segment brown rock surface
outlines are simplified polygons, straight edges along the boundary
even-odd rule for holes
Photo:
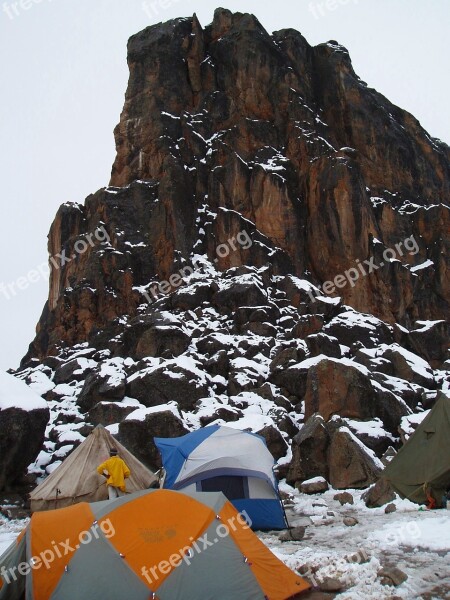
[[[327,453],[330,441],[330,435],[323,418],[319,415],[314,415],[308,421],[298,434],[293,438],[292,447],[293,456],[287,476],[287,482],[293,485],[304,480],[319,476],[328,479],[328,462]]]
[[[334,359],[324,359],[309,369],[306,386],[305,403],[305,418],[309,418],[313,413],[320,413],[326,422],[334,415],[339,415],[343,417],[362,419],[374,416],[375,395],[369,378],[355,367],[340,363]]]
[[[385,505],[393,501],[396,497],[395,493],[389,483],[385,479],[381,478],[363,494],[362,497],[367,507],[370,508],[380,507]]]
[[[364,488],[377,480],[380,470],[378,466],[362,445],[358,444],[346,428],[339,428],[332,437],[329,449],[329,481],[334,489]]]

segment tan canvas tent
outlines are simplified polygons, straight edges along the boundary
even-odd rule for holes
[[[442,393],[433,408],[414,433],[389,464],[383,472],[382,475],[402,497],[417,503],[423,503],[427,502],[426,489],[435,498],[438,508],[441,504],[443,495],[450,487],[450,398]]]
[[[102,425],[98,425],[80,446],[73,451],[55,471],[44,480],[30,495],[32,512],[66,507],[81,502],[93,502],[108,499],[108,493],[105,479],[97,473],[96,468],[109,457],[110,448],[116,448],[120,457],[126,462],[130,469],[131,475],[126,481],[127,492],[131,493],[149,488],[157,479],[152,472],[139,461],[105,429]]]

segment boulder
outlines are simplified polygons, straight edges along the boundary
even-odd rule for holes
[[[415,411],[420,403],[425,407],[426,401],[424,401],[424,388],[418,386],[402,380],[401,383],[401,393],[400,393],[402,401],[411,409]],[[384,389],[393,392],[398,398],[399,390],[399,381],[394,379],[384,372],[374,371],[372,374],[372,379],[380,384]],[[378,361],[388,362],[392,369],[392,375],[393,373],[393,364],[383,359],[375,359]]]
[[[306,527],[302,526],[297,526],[288,529],[279,534],[278,539],[282,542],[301,541],[304,537],[306,531]]]
[[[277,421],[277,426],[280,431],[286,433],[291,440],[299,431],[299,427],[292,419],[288,414],[286,416]]]
[[[100,402],[105,401],[120,401],[125,397],[126,381],[126,375],[122,369],[118,369],[112,374],[106,366],[102,365],[87,375],[82,389],[77,399],[77,404],[83,412],[87,412]]]
[[[174,326],[155,326],[144,331],[137,341],[135,349],[132,357],[138,360],[147,357],[162,357],[171,358],[176,357],[185,352],[190,343],[190,338],[181,328]]]
[[[271,324],[267,322],[261,322],[258,321],[254,322],[250,322],[245,325],[240,329],[242,333],[252,334],[263,337],[270,337],[275,338],[277,334],[277,328]]]
[[[368,419],[375,416],[377,411],[375,396],[369,377],[357,368],[346,363],[338,362],[337,360],[325,358],[308,369],[304,401],[305,399],[305,420],[315,413],[320,413],[327,422],[334,415],[356,419]]]
[[[373,415],[381,420],[385,429],[396,437],[398,436],[399,427],[403,418],[412,412],[404,401],[396,394],[379,386],[374,381],[373,385],[374,393],[374,405],[372,409]]]
[[[333,499],[339,501],[339,502],[342,506],[346,504],[350,504],[353,505],[354,503],[354,499],[352,495],[348,492],[337,493],[333,498]]]
[[[180,288],[170,296],[170,302],[172,309],[179,310],[193,310],[199,307],[204,303],[211,301],[213,295],[217,290],[215,285],[207,282],[195,282],[194,284]]]
[[[228,377],[230,365],[230,361],[226,350],[220,350],[210,358],[209,358],[205,364],[205,369],[212,377],[219,376],[227,379]]]
[[[291,402],[284,396],[279,393],[276,386],[266,381],[261,387],[255,389],[254,392],[263,398],[270,400],[279,407],[284,408],[287,412],[291,412],[293,410],[293,406]],[[293,434],[289,437],[292,437],[296,434]]]
[[[382,357],[390,361],[393,366],[393,375],[400,379],[422,386],[428,389],[436,389],[436,383],[434,378],[433,371],[428,363],[418,356],[401,348],[398,344],[394,344],[382,351]]]
[[[309,351],[312,357],[322,355],[339,359],[342,357],[342,354],[339,342],[337,338],[321,333],[309,335],[306,339],[306,343]]]
[[[336,578],[330,577],[324,577],[319,583],[319,587],[322,592],[333,593],[338,593],[345,589],[345,583]]]
[[[214,294],[212,301],[213,305],[217,307],[222,312],[228,312],[236,310],[243,306],[252,307],[259,307],[267,304],[267,294],[260,285],[256,282],[241,283],[233,281],[228,287]]]
[[[267,447],[276,461],[287,454],[288,445],[279,430],[273,426],[270,425],[265,427],[261,430],[256,433],[261,436],[265,439]]]
[[[362,499],[368,508],[375,508],[383,506],[395,500],[396,495],[388,481],[383,478],[381,478],[362,495]]]
[[[297,365],[299,364],[287,368],[283,368],[281,359],[280,357],[280,363],[275,368],[275,372],[271,374],[269,380],[282,389],[283,393],[296,398],[300,401],[305,396],[308,374],[308,368]]]
[[[13,506],[9,507],[5,507],[1,506],[0,509],[0,514],[6,517],[10,520],[20,520],[29,519],[31,516],[31,511],[22,507]]]
[[[136,399],[146,407],[150,407],[165,404],[171,401],[175,401],[184,410],[190,410],[194,409],[198,400],[208,395],[208,388],[205,379],[200,380],[200,376],[185,368],[177,365],[170,365],[142,371],[134,374],[128,381],[126,389],[128,396]]]
[[[318,291],[318,289],[311,285],[311,283],[305,280],[301,280],[291,275],[287,275],[281,279],[278,285],[279,289],[283,291],[292,305],[298,308],[302,305],[310,305],[314,296],[311,297],[310,293],[315,290]]]
[[[324,325],[324,317],[320,315],[314,315],[304,315],[300,318],[298,322],[294,327],[291,333],[293,338],[305,339],[311,335],[319,333],[322,329]]]
[[[218,334],[214,334],[205,335],[200,338],[197,342],[197,349],[200,354],[212,356],[221,351],[225,351],[226,353],[230,350],[234,348],[233,342],[230,338],[226,338]]]
[[[303,482],[298,486],[297,486],[300,492],[306,494],[311,495],[321,493],[328,491],[329,487],[328,483],[325,478],[321,477],[316,477]]]
[[[359,523],[357,519],[353,517],[344,517],[343,521],[344,525],[348,527],[352,527],[358,524]]]
[[[389,586],[399,586],[405,582],[409,578],[406,574],[397,567],[384,567],[376,573],[380,579],[382,585]]]
[[[383,374],[389,376],[394,376],[394,368],[392,364],[388,359],[380,357],[374,357],[369,353],[372,352],[365,349],[358,350],[355,354],[355,360],[360,364],[366,367],[369,371]]]
[[[384,509],[385,514],[390,514],[396,512],[397,508],[395,504],[393,503],[389,503],[391,504],[386,505],[385,510]]]
[[[418,328],[411,331],[406,341],[412,351],[428,362],[434,368],[441,368],[442,366],[449,357],[448,342],[450,335],[450,324],[444,320],[440,320],[433,323],[427,322],[417,322]]]
[[[382,419],[376,419],[369,421],[359,421],[343,419],[348,427],[365,446],[375,452],[378,457],[381,457],[393,443],[393,435],[384,430]]]
[[[256,307],[252,306],[248,307],[245,306],[238,308],[234,314],[233,320],[238,329],[247,324],[257,322],[274,324],[280,316],[280,311],[274,303],[266,306]]]
[[[264,375],[259,371],[256,364],[254,366],[242,364],[239,362],[232,361],[228,381],[228,396],[236,396],[245,391],[250,391],[261,386],[264,383],[265,379]]]
[[[362,346],[366,348],[373,348],[383,344],[391,344],[394,340],[392,328],[384,322],[370,315],[366,315],[357,313],[353,309],[350,309],[338,315],[327,324],[324,328],[324,333],[336,337],[340,343],[356,350]]]
[[[36,394],[23,382],[9,374],[0,372],[0,491],[9,488],[20,481],[25,476],[27,467],[35,460],[44,442],[46,427],[50,418],[49,409],[46,402]]]
[[[270,365],[270,372],[274,374],[277,373],[281,373],[291,366],[301,362],[305,359],[307,354],[306,347],[297,346],[291,347],[286,347],[280,346],[276,351],[274,356]]]
[[[368,449],[352,434],[348,428],[340,426],[336,429],[332,435],[328,453],[329,459],[329,480],[333,488],[338,489],[361,488],[366,488],[377,480],[379,473],[382,468],[382,464],[378,461],[373,453]]]
[[[226,422],[234,422],[238,420],[243,417],[243,413],[240,410],[232,408],[221,407],[211,414],[200,417],[200,422],[203,428],[218,420],[222,420]]]
[[[136,410],[136,406],[124,404],[117,402],[99,402],[88,412],[88,421],[95,426],[99,424],[106,426],[121,422],[131,413]]]
[[[149,412],[143,415],[139,410],[139,415],[133,418],[133,412],[123,421],[119,424],[119,441],[142,462],[150,468],[157,470],[161,467],[161,458],[154,442],[154,437],[178,437],[188,433],[180,418],[170,410],[165,410],[158,412]]]
[[[57,385],[67,383],[74,381],[81,381],[85,379],[87,372],[92,371],[96,364],[94,361],[90,361],[84,358],[78,358],[69,361],[58,366],[55,371],[53,378],[53,382]]]
[[[287,483],[294,485],[298,482],[320,476],[328,479],[328,458],[327,454],[330,441],[330,435],[323,418],[319,415],[313,415],[294,438],[292,441],[292,458],[287,475]]]

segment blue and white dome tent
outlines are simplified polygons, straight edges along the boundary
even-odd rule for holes
[[[273,471],[274,460],[266,445],[264,438],[253,433],[224,426],[212,425],[177,438],[155,438],[154,441],[160,452],[165,473],[163,488],[184,491],[221,491],[230,500],[237,510],[248,515],[252,529],[284,529],[288,527],[279,495],[277,481]]]

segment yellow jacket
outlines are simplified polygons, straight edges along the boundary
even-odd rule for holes
[[[97,472],[101,475],[103,475],[103,471],[107,471],[108,475],[107,481],[107,485],[116,487],[125,493],[126,489],[124,480],[130,476],[130,470],[124,461],[119,456],[113,456],[97,467]]]

